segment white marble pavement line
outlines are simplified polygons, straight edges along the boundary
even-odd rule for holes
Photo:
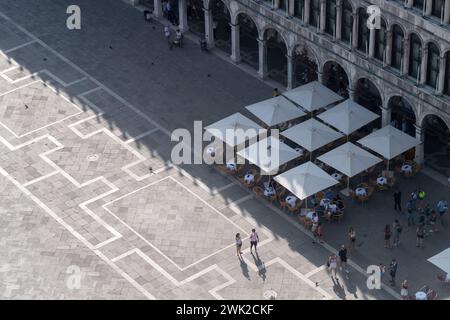
[[[9,57],[5,54],[4,54],[2,50],[0,50],[0,57],[2,57],[11,63],[12,65],[11,67],[3,70],[0,70],[0,76],[1,76],[6,80],[10,82],[8,79],[3,77],[3,74],[6,72],[8,72],[16,69],[20,67],[19,66],[17,62],[13,59]]]
[[[14,25],[23,32],[42,45],[75,69],[88,77],[92,81],[132,110],[152,124],[166,134],[166,135],[171,136],[171,133],[145,114],[118,95],[113,91],[107,87],[91,76],[68,59],[50,47],[45,43],[24,28],[13,21],[11,19],[1,12],[0,11],[0,16],[12,23]],[[302,228],[297,222],[290,218],[285,217],[279,210],[273,210],[285,219],[292,223],[300,230],[306,234],[311,237],[311,235]],[[350,261],[351,266],[366,277],[368,277],[364,269],[354,263],[355,262]],[[389,293],[394,297],[400,299],[399,294],[390,288],[383,284],[382,288]],[[325,243],[324,247],[331,252],[336,252],[336,250],[331,246]]]
[[[22,188],[26,189],[26,187],[50,177],[56,174],[61,174],[74,184],[79,188],[83,187],[100,180],[110,188],[110,190],[79,205],[79,207],[113,235],[113,237],[97,245],[96,247],[100,247],[110,242],[118,239],[122,237],[120,233],[104,221],[87,207],[87,205],[111,194],[119,190],[116,186],[103,177],[98,178],[88,181],[83,184],[80,184],[67,173],[47,158],[47,155],[65,147],[57,139],[50,135],[47,134],[28,141],[20,145],[16,146],[11,145],[7,140],[0,136],[0,141],[7,146],[10,151],[14,151],[31,144],[44,139],[48,139],[57,146],[56,147],[38,155],[40,158],[55,169],[54,171],[46,175],[45,175],[21,185]]]
[[[116,262],[129,256],[133,254],[137,254],[139,256],[152,267],[160,273],[170,281],[174,286],[181,287],[186,284],[193,281],[198,278],[214,270],[215,270],[224,277],[228,281],[210,290],[209,289],[209,293],[216,298],[218,299],[222,298],[215,292],[218,290],[234,283],[236,280],[216,264],[210,266],[204,269],[193,275],[188,277],[181,281],[180,281],[175,278],[147,255],[139,249],[135,248],[124,253],[112,259],[113,262]]]
[[[36,40],[34,39],[32,40],[31,40],[27,42],[17,46],[4,51],[2,52],[5,54],[9,53],[16,50],[27,46],[36,42]]]
[[[0,97],[14,92],[18,90],[23,89],[37,83],[41,83],[55,93],[59,97],[63,99],[77,110],[77,112],[66,117],[43,126],[22,134],[18,135],[11,129],[0,121],[0,125],[11,133],[17,138],[22,138],[26,136],[39,131],[46,128],[65,121],[71,118],[79,115],[83,113],[83,110],[79,108],[80,107],[73,103],[63,95],[59,94],[55,88],[41,80],[37,80],[29,83],[25,85],[18,87],[0,95]]]
[[[249,238],[249,234],[241,227],[220,212],[206,201],[189,189],[172,177],[171,176],[167,176],[126,194],[103,205],[102,208],[108,212],[131,231],[147,244],[151,247],[173,265],[180,271],[184,271],[202,262],[223,251],[235,246],[235,244],[233,243],[225,247],[220,249],[209,255],[204,257],[193,263],[183,268],[181,267],[169,257],[144,237],[132,227],[124,221],[109,209],[108,206],[120,200],[138,192],[144,189],[168,179],[172,180],[183,188],[189,193],[201,201],[207,206],[241,231],[243,235],[247,235],[242,239],[244,240]],[[269,233],[265,233],[270,237],[260,244],[263,245],[273,240]]]
[[[16,186],[18,189],[26,195],[48,214],[67,230],[76,238],[82,243],[96,255],[106,263],[114,270],[125,279],[139,291],[147,298],[152,300],[156,300],[156,298],[140,285],[126,273],[113,262],[109,259],[99,250],[94,248],[94,246],[68,224],[66,223],[55,213],[41,201],[18,182],[11,176],[2,168],[0,166],[0,173]]]

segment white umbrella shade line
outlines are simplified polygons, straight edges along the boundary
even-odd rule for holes
[[[264,133],[266,130],[259,125],[253,121],[244,116],[238,112],[214,123],[206,127],[205,126],[205,130],[215,137],[221,140],[231,147],[235,147],[240,145],[246,141],[256,138],[262,133]]]
[[[331,142],[332,142],[344,136],[341,133],[336,131],[328,126],[322,123],[315,119],[309,119],[286,130],[280,133],[280,134],[299,145],[311,152],[324,146]]]
[[[282,94],[286,97],[309,112],[322,108],[339,101],[343,99],[343,98],[328,88],[317,81],[314,81],[304,85],[285,92]]]
[[[239,151],[237,155],[246,159],[260,168],[266,175],[273,175],[277,173],[280,166],[301,156],[301,153],[280,141],[275,137],[271,136],[257,142],[244,149]]]
[[[247,106],[246,109],[270,127],[275,126],[284,122],[298,118],[304,116],[306,112],[304,112],[293,103],[284,97],[283,96],[279,96],[274,98],[269,99]]]
[[[390,125],[388,125],[380,129],[357,141],[360,144],[372,150],[381,155],[386,159],[389,160],[416,146],[420,144],[420,141],[401,131]]]
[[[447,249],[428,259],[429,263],[430,262],[442,270],[447,273],[450,273],[450,248]]]
[[[339,182],[329,175],[312,162],[308,162],[287,171],[275,177],[274,180],[284,187],[301,200],[305,199],[319,192],[337,184]]]
[[[364,107],[349,99],[318,115],[317,117],[345,134],[345,135],[349,135],[353,132],[373,121],[380,117],[380,116]]]

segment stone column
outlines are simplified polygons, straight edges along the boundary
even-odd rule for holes
[[[304,3],[304,23],[305,25],[309,25],[310,8],[310,0],[305,0]]]
[[[157,18],[161,18],[162,16],[162,0],[154,0],[154,8],[153,15]]]
[[[414,0],[407,0],[406,7],[407,8],[412,8],[413,6],[413,4]]]
[[[266,40],[258,38],[259,60],[259,67],[258,74],[260,78],[265,79],[267,78],[267,71],[268,73],[267,66],[267,51]]]
[[[336,40],[341,40],[342,28],[342,0],[337,0],[336,5],[336,23],[335,30]]]
[[[407,35],[405,35],[405,37],[403,40],[403,52],[404,50],[403,57],[403,63],[401,73],[402,75],[407,74],[408,74],[409,70],[410,51],[410,43],[409,39]]]
[[[385,61],[386,65],[391,65],[392,53],[392,40],[393,42],[392,35],[392,31],[390,30],[386,30],[386,39],[385,56],[386,54]]]
[[[424,148],[425,136],[425,132],[424,128],[417,124],[415,124],[416,134],[416,140],[417,138],[420,142],[420,143],[417,147],[416,145],[415,154],[415,161],[420,164],[423,164],[424,162]]]
[[[139,0],[129,0],[130,5],[135,6],[137,6],[139,4]]]
[[[323,76],[323,72],[319,70],[318,69],[317,75],[317,79],[318,77],[317,81],[322,84],[323,84],[324,81]]]
[[[287,56],[286,54],[287,62],[287,88],[288,90],[294,88],[295,86],[295,77],[294,62],[294,58],[293,56],[288,54]]]
[[[382,111],[382,127],[389,125],[391,122],[391,109],[383,106],[381,109]]]
[[[433,0],[425,0],[426,2],[425,12],[425,16],[430,16],[432,11],[432,6]]]
[[[450,0],[445,0],[444,9],[444,25],[446,25],[450,24]]]
[[[186,32],[189,30],[187,18],[187,0],[179,0],[178,4],[179,6],[179,28],[182,32]]]
[[[324,33],[325,32],[326,22],[326,0],[320,0],[320,14],[319,29],[320,33]]]
[[[231,47],[232,45],[231,52],[231,59],[234,63],[238,63],[241,61],[240,52],[240,29],[238,24],[235,25],[230,23],[231,29]]]
[[[374,57],[375,51],[375,40],[376,30],[377,29],[373,28],[369,30],[369,57],[372,58]]]
[[[428,59],[428,47],[427,45],[423,45],[422,52],[422,59],[420,71],[420,85],[424,85],[426,82],[427,75]]]
[[[351,45],[352,49],[356,49],[358,46],[358,24],[359,18],[358,20],[358,15],[355,11],[352,15],[353,17],[352,37],[352,41]]]
[[[213,20],[212,9],[207,9],[203,8],[205,21],[205,38],[209,49],[213,48],[215,45],[214,33],[213,24]]]
[[[349,80],[348,90],[349,94],[349,99],[350,99],[354,101],[355,99],[355,90],[352,83],[350,79]]]
[[[445,80],[446,60],[445,55],[440,57],[439,75],[438,80],[438,89],[436,93],[441,96],[444,92]]]

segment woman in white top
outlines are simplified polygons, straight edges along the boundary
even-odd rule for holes
[[[252,232],[250,236],[250,252],[252,253],[253,246],[255,248],[255,252],[257,252],[257,243],[259,242],[259,238],[258,234],[257,234],[255,229],[252,229]]]
[[[337,278],[336,270],[337,268],[337,256],[335,254],[331,254],[329,257],[327,265],[328,265],[328,270],[330,271],[332,278],[334,272],[334,277]]]
[[[242,240],[240,236],[240,233],[237,233],[235,237],[237,253],[238,254],[236,255],[240,257],[242,254],[241,250],[242,246]]]

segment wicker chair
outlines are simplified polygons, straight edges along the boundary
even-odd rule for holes
[[[331,221],[336,221],[337,223],[341,223],[340,222],[344,215],[344,212],[342,211],[338,211],[338,213],[334,215],[331,216]]]
[[[256,197],[259,198],[263,195],[263,189],[261,187],[257,186],[255,187],[253,187],[253,192],[254,192]]]

